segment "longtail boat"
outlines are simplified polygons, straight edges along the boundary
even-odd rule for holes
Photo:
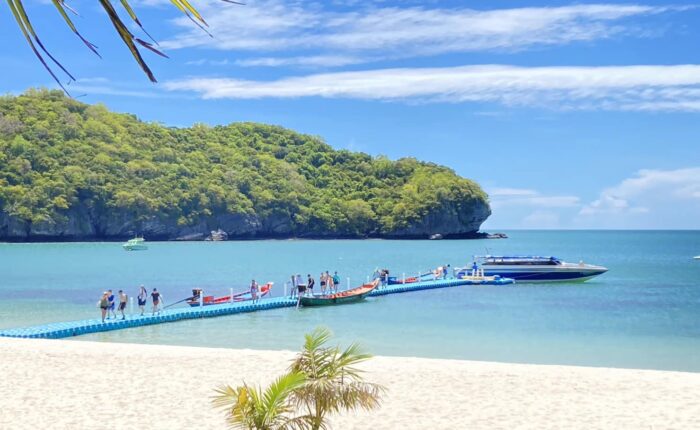
[[[219,297],[209,296],[203,296],[203,306],[229,303],[232,301],[230,295],[229,295]],[[254,300],[250,291],[244,291],[246,292],[238,293],[233,295],[233,302],[237,302]],[[269,282],[260,287],[257,297],[259,299],[264,297],[270,294],[273,283]],[[187,303],[192,307],[197,307],[200,305],[199,296],[193,289],[193,297],[187,300]]]
[[[419,282],[421,279],[417,277],[413,276],[415,277],[408,277],[404,279],[399,278],[395,277],[388,277],[388,284],[390,285],[407,284]]]
[[[431,271],[429,272],[418,275],[420,276],[414,276],[402,278],[396,277],[388,277],[386,282],[390,285],[397,285],[414,283],[423,281],[425,277],[430,276],[434,278],[438,275],[436,272]]]
[[[373,282],[356,288],[343,291],[333,294],[322,296],[304,296],[300,297],[300,304],[303,306],[323,306],[343,304],[361,301],[380,284],[378,279]]]

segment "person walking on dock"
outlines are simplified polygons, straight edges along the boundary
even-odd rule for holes
[[[256,303],[258,300],[258,294],[259,286],[257,282],[253,279],[250,286],[250,292],[252,299],[253,303]]]
[[[122,320],[125,320],[125,309],[127,304],[128,298],[128,297],[124,292],[123,290],[119,290],[119,305],[118,309],[122,316]]]
[[[110,319],[109,314],[110,312],[115,320],[116,319],[115,304],[115,297],[111,289],[108,290],[109,311],[106,319]]]
[[[162,300],[162,295],[158,292],[156,288],[154,288],[152,293],[151,293],[153,304],[153,315],[155,315],[157,311],[159,315],[160,311],[159,306]]]
[[[107,316],[108,311],[109,307],[109,295],[107,291],[106,291],[104,292],[103,292],[102,296],[98,304],[101,310],[101,313],[102,323],[104,323]]]
[[[147,292],[144,286],[145,285],[141,285],[139,289],[139,293],[137,298],[138,300],[138,305],[140,309],[140,316],[143,316],[145,311],[145,307],[147,303]]]
[[[449,273],[450,265],[451,264],[445,264],[447,265],[443,266],[442,275],[443,279],[447,279]]]

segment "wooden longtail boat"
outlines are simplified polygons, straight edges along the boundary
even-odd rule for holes
[[[391,285],[407,284],[419,282],[421,279],[417,277],[409,277],[405,278],[405,280],[400,278],[394,277],[389,277],[388,280],[388,284]]]
[[[390,285],[397,285],[414,283],[423,281],[425,277],[429,276],[436,280],[437,272],[429,271],[429,272],[421,274],[417,276],[406,277],[405,279],[398,277],[388,277],[386,282]]]
[[[376,280],[372,283],[363,285],[359,287],[324,296],[301,296],[300,301],[301,305],[306,306],[323,306],[343,304],[355,302],[362,300],[379,285],[379,280]]]
[[[231,302],[231,295],[219,297],[209,296],[204,296],[203,301],[203,306],[211,305],[229,303]],[[248,301],[253,299],[250,291],[243,292],[233,295],[233,302]],[[257,297],[259,299],[266,296],[270,293],[273,283],[269,281],[267,284],[261,285]],[[194,296],[186,302],[192,307],[199,307],[199,296]]]

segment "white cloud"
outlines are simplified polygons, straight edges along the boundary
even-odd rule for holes
[[[567,195],[544,195],[537,191],[531,189],[509,188],[494,188],[486,190],[490,198],[491,206],[495,209],[517,206],[521,207],[525,206],[529,207],[546,208],[568,208],[580,206],[580,200],[577,196]]]
[[[281,57],[258,57],[236,60],[235,63],[240,66],[247,67],[258,67],[262,66],[267,67],[292,66],[313,67],[337,67],[363,63],[367,60],[359,57],[336,55],[318,55],[316,56],[303,56],[283,58]]]
[[[362,1],[354,10],[333,9],[322,3],[274,0],[253,0],[244,6],[226,5],[210,0],[199,7],[207,20],[213,39],[183,16],[173,21],[181,31],[160,45],[166,49],[199,47],[226,50],[256,52],[284,52],[285,57],[268,57],[259,64],[267,66],[301,64],[308,60],[318,65],[339,66],[333,60],[335,56],[352,58],[356,61],[372,61],[383,58],[406,58],[447,53],[459,53],[492,50],[507,51],[527,49],[538,46],[561,45],[574,42],[598,40],[625,34],[646,37],[650,30],[641,30],[631,19],[686,9],[688,7],[663,7],[639,5],[599,4],[483,10],[463,8],[434,8],[422,6],[387,7]],[[329,59],[328,63],[319,63],[319,59]],[[150,1],[158,5],[162,1]]]
[[[221,60],[211,60],[202,58],[197,60],[192,60],[185,62],[185,65],[196,66],[225,66],[230,64],[229,60],[225,59]]]
[[[529,188],[495,187],[486,188],[493,212],[483,228],[487,230],[506,228],[523,228],[546,229],[560,228],[566,226],[566,222],[581,208],[581,202],[579,197],[568,194],[559,194],[543,193],[537,190]]]
[[[602,191],[598,199],[586,205],[580,210],[579,215],[583,217],[592,217],[600,215],[618,215],[641,214],[653,212],[660,207],[674,205],[673,201],[689,201],[696,204],[700,209],[700,166],[673,170],[641,170],[633,177],[623,180],[620,184]]]
[[[489,195],[492,197],[514,197],[531,196],[535,196],[538,194],[537,191],[531,189],[509,188],[496,187],[488,190]]]
[[[543,229],[543,228],[550,229],[555,229],[560,227],[560,214],[554,211],[540,210],[536,210],[522,219],[522,227],[526,228]]]
[[[521,67],[493,65],[437,68],[402,68],[317,74],[267,81],[198,77],[166,82],[163,86],[169,90],[197,92],[205,99],[229,98],[236,99],[319,97],[373,100],[398,100],[409,99],[437,102],[493,102],[508,106],[525,106],[561,109],[645,111],[700,111],[700,65],[589,67]]]

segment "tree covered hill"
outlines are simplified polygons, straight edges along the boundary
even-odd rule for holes
[[[280,127],[251,123],[236,123],[224,126],[195,125],[189,128],[174,128],[140,121],[134,115],[112,113],[101,105],[88,105],[66,97],[60,91],[30,90],[21,96],[0,96],[0,240],[52,240],[117,239],[140,233],[151,239],[200,238],[219,227],[235,238],[276,237],[423,237],[435,233],[462,237],[474,235],[490,213],[488,198],[476,183],[460,177],[447,168],[409,158],[394,160],[332,148],[317,137],[297,133]]]

